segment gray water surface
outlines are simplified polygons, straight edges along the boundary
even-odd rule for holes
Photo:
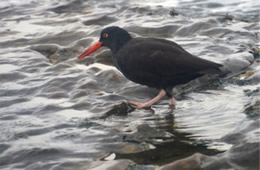
[[[220,63],[230,60],[236,65],[232,67],[234,72],[239,72],[244,69],[253,71],[259,75],[259,65],[249,51],[259,46],[259,2],[244,0],[231,0],[226,2],[206,0],[198,1],[192,0],[128,1],[122,0],[118,1],[46,0],[10,0],[0,3],[0,81],[0,169],[55,169],[67,167],[73,169],[103,158],[110,153],[116,153],[119,158],[129,158],[143,164],[162,164],[185,157],[192,153],[199,152],[211,155],[228,150],[233,144],[221,139],[227,135],[234,133],[256,121],[258,117],[248,115],[245,111],[246,105],[252,101],[252,95],[247,95],[244,91],[253,91],[259,88],[259,82],[254,80],[248,81],[238,77],[237,81],[224,81],[216,85],[211,84],[198,90],[192,90],[178,97],[176,110],[169,109],[166,99],[161,101],[149,110],[132,110],[126,106],[117,111],[126,115],[120,116],[113,115],[101,118],[109,111],[129,99],[143,101],[148,100],[157,94],[156,90],[130,82],[111,64],[111,55],[104,49],[100,50],[94,55],[79,63],[76,58],[82,51],[97,40],[102,29],[108,26],[116,25],[124,28],[136,36],[164,38],[178,43],[191,53],[200,57]],[[151,145],[146,141],[144,146],[130,140],[124,140],[123,136],[136,131],[136,127],[145,124],[171,134],[167,139],[158,137]],[[247,141],[259,141],[259,129],[248,130],[244,134]],[[158,156],[158,160],[151,160],[149,155]],[[167,155],[168,151],[178,153],[178,155]]]

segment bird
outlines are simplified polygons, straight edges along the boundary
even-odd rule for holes
[[[165,39],[145,37],[137,37],[133,38],[125,29],[115,26],[112,26],[102,29],[99,40],[77,57],[79,61],[91,54],[101,47],[106,47],[110,49],[112,53],[112,59],[115,67],[128,79],[138,84],[144,85],[153,88],[158,89],[159,93],[152,99],[146,102],[141,102],[129,100],[128,103],[136,109],[144,109],[150,107],[165,96],[169,97],[169,106],[176,107],[176,101],[173,95],[172,90],[176,85],[185,84],[192,80],[207,74],[220,74],[222,65],[193,55],[188,52],[175,42]]]

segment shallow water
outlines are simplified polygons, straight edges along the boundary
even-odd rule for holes
[[[104,27],[114,25],[121,26],[137,36],[158,37],[176,41],[193,54],[220,63],[233,59],[237,62],[234,73],[246,68],[255,71],[260,69],[252,54],[247,53],[259,44],[259,2],[245,0],[222,2],[207,0],[198,1],[188,0],[183,0],[172,2],[167,0],[161,1],[115,1],[47,0],[26,0],[22,1],[14,0],[9,0],[0,4],[0,38],[0,76],[1,80],[0,89],[0,163],[1,169],[41,169],[69,167],[76,168],[82,165],[88,165],[91,161],[101,159],[110,153],[116,153],[118,158],[130,158],[139,163],[148,164],[162,164],[185,157],[192,153],[199,152],[212,155],[228,149],[233,145],[221,139],[226,135],[234,132],[241,127],[246,127],[258,118],[248,116],[245,112],[245,106],[253,99],[243,91],[259,89],[259,82],[243,84],[243,80],[235,81],[225,81],[216,85],[209,85],[179,96],[177,108],[173,110],[169,109],[166,100],[161,101],[150,110],[133,110],[123,106],[114,112],[113,108],[128,99],[147,100],[156,95],[157,91],[133,83],[125,79],[111,64],[110,55],[100,49],[99,55],[90,57],[82,62],[77,62],[76,57],[85,48],[98,39],[99,33]],[[123,140],[122,136],[130,134],[135,131],[137,126],[146,124],[174,135],[167,140],[162,137],[158,137],[157,142],[145,141],[153,144],[156,149],[150,149],[131,141]],[[259,129],[245,132],[249,141],[259,140]],[[113,113],[124,114],[123,116],[109,115],[111,108]],[[169,150],[178,155],[170,154]],[[251,64],[250,68],[246,67]]]

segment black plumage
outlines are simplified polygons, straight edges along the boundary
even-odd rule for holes
[[[111,49],[113,56],[113,61],[116,67],[122,72],[125,77],[134,82],[151,87],[165,90],[168,97],[172,97],[171,91],[174,86],[186,83],[205,74],[220,73],[220,68],[222,65],[195,56],[186,51],[180,46],[174,42],[162,39],[152,38],[132,38],[128,32],[118,27],[108,27],[101,32],[101,34],[98,47],[91,50],[89,49],[79,57],[80,59],[91,53],[101,46],[107,47]]]

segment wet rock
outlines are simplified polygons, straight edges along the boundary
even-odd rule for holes
[[[247,115],[252,116],[260,116],[260,100],[256,98],[254,98],[249,102],[251,103],[249,103],[245,106],[244,111]]]
[[[231,76],[227,76],[226,80],[228,77],[229,79],[228,81],[241,86],[249,85],[250,83],[250,85],[259,84],[260,80],[259,71],[256,73],[254,71],[250,70],[243,72],[237,72],[242,74],[236,75],[236,72],[235,74],[231,74]]]
[[[129,107],[127,103],[123,102],[117,105],[115,105],[110,109],[105,114],[100,117],[100,119],[104,119],[109,117],[113,115],[118,116],[127,116],[128,113],[131,112],[132,109]]]
[[[59,46],[54,44],[50,44],[46,45],[45,44],[43,45],[35,45],[30,47],[30,49],[31,49],[38,52],[47,57],[48,57],[56,52],[59,48]]]
[[[143,124],[138,126],[136,132],[135,132],[131,134],[126,134],[124,137],[124,141],[138,143],[148,142],[149,143],[156,144],[167,141],[172,141],[173,137],[172,139],[173,135],[170,133],[161,131],[150,126],[146,124]]]
[[[249,89],[245,90],[244,89],[244,93],[247,95],[245,96],[251,97],[252,96],[256,96],[260,95],[260,88],[259,87],[254,90]]]
[[[253,50],[249,52],[252,53],[256,59],[259,59],[260,55],[260,48],[259,47],[255,47],[251,49]]]
[[[238,73],[242,70],[248,67],[253,63],[254,59],[253,55],[249,53],[245,53],[245,52],[243,53],[238,53],[234,54],[228,59],[223,63],[223,68],[222,66],[223,71],[233,73]]]
[[[85,36],[83,36],[76,39],[76,41],[71,43],[67,46],[61,46],[57,44],[44,44],[34,45],[30,46],[30,49],[38,52],[48,58],[51,63],[55,64],[72,58],[76,59],[76,57],[80,54],[89,46],[90,46],[93,41],[93,38],[79,39]],[[33,42],[36,43],[40,43],[38,42]],[[51,40],[49,41],[53,43]]]
[[[114,65],[112,59],[112,52],[110,50],[106,49],[102,51],[95,56],[94,60],[95,62],[104,64],[113,66]]]
[[[98,73],[97,76],[97,78],[101,81],[97,81],[100,82],[102,84],[106,85],[107,89],[107,90],[112,92],[112,90],[114,91],[115,87],[117,87],[129,81],[118,71],[114,69],[108,69],[110,70],[105,70]],[[113,88],[114,89],[110,89],[109,87]]]
[[[175,98],[180,100],[183,98],[183,94],[184,94],[198,90],[207,89],[214,89],[221,88],[223,85],[223,80],[222,80],[219,78],[220,76],[216,74],[212,74],[214,75],[205,75],[196,79],[193,80],[186,84],[175,86],[172,90],[175,95]],[[223,73],[224,76],[226,74],[224,70]]]
[[[225,154],[228,154],[223,156],[224,160],[226,157],[226,161],[230,164],[232,168],[240,167],[242,169],[258,170],[260,168],[259,165],[259,158],[260,154],[259,149],[259,144],[258,142],[255,142],[251,143],[244,143],[233,147]]]
[[[77,55],[79,55],[80,51],[81,50],[74,47],[64,47],[54,44],[44,44],[42,45],[37,45],[31,46],[31,49],[36,51],[40,53],[46,57],[47,58],[48,58],[51,63],[55,64],[60,62],[65,61],[69,59],[74,58],[76,59]]]
[[[180,14],[174,9],[173,9],[169,11],[169,15],[172,16],[176,16]]]
[[[201,168],[200,163],[201,165],[201,160],[206,158],[209,158],[201,154],[197,153],[193,155],[184,159],[178,160],[179,161],[174,161],[174,162],[163,166],[158,169],[159,170],[200,170]]]
[[[116,144],[108,144],[102,147],[102,151],[103,150],[110,152],[114,152],[116,153],[116,157],[121,157],[122,153],[124,155],[126,155],[132,154],[139,153],[153,149],[157,148],[156,147],[148,143],[144,142],[140,144],[138,143],[121,143],[120,140],[115,140],[114,142],[118,141],[117,142]],[[110,140],[105,140],[110,142],[112,141]]]
[[[159,168],[159,170],[201,170],[199,169],[208,170],[233,169],[244,169],[257,170],[259,167],[258,160],[259,162],[259,150],[258,143],[245,143],[247,144],[243,144],[232,147],[231,149],[223,154],[220,154],[216,156],[208,156],[198,153],[196,153],[184,159],[179,160],[172,163],[170,163]]]
[[[247,74],[246,80],[248,80],[250,84],[259,84],[260,82],[260,69],[259,71],[251,73],[251,76],[250,73],[248,76]]]
[[[254,71],[248,70],[250,71],[246,71],[245,73],[239,75],[239,79],[245,79],[249,77],[254,74]]]
[[[235,17],[227,13],[224,17],[223,19],[226,20],[232,21],[234,18]]]
[[[258,142],[260,136],[258,132],[259,132],[259,126],[260,120],[256,120],[249,124],[245,126],[245,125],[242,126],[237,129],[231,133],[226,135],[225,136],[221,138],[221,140],[227,143],[232,144],[239,145],[240,143],[253,142]]]

